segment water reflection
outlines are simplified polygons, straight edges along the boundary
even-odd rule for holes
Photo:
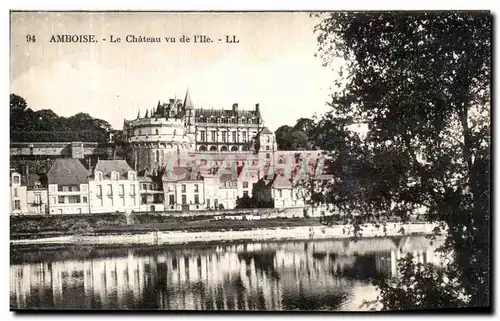
[[[421,262],[440,264],[440,255],[435,251],[442,241],[432,241],[422,236],[411,237],[366,239],[355,242],[347,240],[332,240],[244,244],[175,248],[94,250],[73,252],[58,250],[55,258],[47,251],[12,254],[10,270],[10,304],[13,309],[34,308],[129,309],[221,310],[357,310],[363,299],[372,300],[377,294],[369,283],[370,278],[396,276],[396,260],[410,252]]]

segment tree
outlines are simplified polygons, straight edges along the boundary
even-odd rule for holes
[[[339,76],[330,104],[332,109],[323,119],[319,130],[324,138],[320,146],[336,157],[333,166],[337,168],[335,183],[328,185],[328,200],[335,203],[339,211],[350,211],[354,209],[363,213],[390,213],[405,218],[418,209],[426,208],[428,220],[442,222],[447,228],[446,250],[453,250],[454,260],[447,268],[448,274],[456,275],[466,294],[462,299],[470,306],[489,306],[490,180],[490,98],[491,15],[481,12],[365,12],[340,12],[327,15],[315,29],[318,33],[319,55],[327,66],[333,67]],[[432,273],[432,277],[417,280],[421,295],[428,300],[438,292],[448,300],[439,306],[458,306],[458,299],[447,295],[452,289],[444,282],[439,282],[441,275]],[[406,302],[390,300],[388,291],[381,292],[384,309],[396,309],[419,300],[411,289],[403,290]],[[351,121],[368,123],[369,132],[364,140],[341,125]],[[410,278],[413,270],[402,268],[403,279]],[[331,64],[340,60],[343,64]]]
[[[61,141],[65,142],[74,141],[83,141],[106,142],[112,130],[110,124],[103,120],[91,117],[88,113],[79,113],[68,118],[59,116],[50,109],[45,109],[34,111],[27,107],[26,101],[21,97],[15,94],[10,94],[10,135],[12,141],[31,142],[40,142]]]
[[[15,94],[10,94],[10,124],[11,130],[18,130],[23,128],[27,120],[25,113],[27,106],[25,99]]]
[[[16,112],[22,112],[27,108],[27,104],[24,98],[15,94],[10,94],[10,111],[11,113]]]
[[[296,130],[304,132],[309,138],[310,131],[314,128],[314,120],[307,118],[299,118],[296,123],[294,127],[295,131]]]
[[[278,128],[275,133],[276,135],[276,141],[278,146],[278,150],[306,150],[310,149],[309,141],[307,135],[302,131],[296,129],[287,125],[285,125]]]

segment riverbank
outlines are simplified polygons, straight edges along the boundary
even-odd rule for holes
[[[281,218],[277,217],[271,218],[264,218],[257,215],[250,219],[238,217],[190,216],[166,216],[149,214],[133,215],[127,219],[125,215],[113,214],[99,214],[95,215],[39,216],[11,217],[10,223],[10,240],[50,238],[80,235],[123,235],[132,234],[136,235],[157,232],[175,231],[182,232],[215,232],[229,230],[234,231],[273,228],[284,228],[304,226],[323,226],[318,218]]]
[[[114,245],[118,244],[129,245],[161,245],[215,242],[254,241],[301,240],[328,239],[357,237],[384,237],[391,236],[432,234],[438,224],[424,223],[389,223],[385,225],[363,224],[360,231],[355,231],[355,227],[351,224],[345,224],[328,227],[321,225],[316,225],[264,228],[252,228],[236,230],[230,229],[224,229],[208,231],[193,231],[183,230],[159,231],[139,233],[95,235],[70,235],[51,237],[44,237],[32,239],[11,239],[11,245],[43,244],[60,245],[69,245],[73,244],[86,245]]]

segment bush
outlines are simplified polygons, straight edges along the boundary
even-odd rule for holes
[[[69,228],[69,232],[76,234],[84,234],[89,233],[94,231],[94,229],[90,224],[89,222],[85,221],[77,221]]]

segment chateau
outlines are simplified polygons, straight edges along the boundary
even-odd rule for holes
[[[130,145],[129,163],[134,164],[135,170],[141,170],[145,168],[156,169],[166,165],[166,161],[175,155],[199,152],[224,153],[266,151],[271,152],[278,150],[274,134],[266,126],[265,128],[258,103],[253,110],[240,110],[237,103],[233,104],[231,109],[217,109],[195,108],[188,88],[184,101],[177,99],[170,99],[168,103],[158,101],[156,109],[147,110],[142,118],[139,112],[135,120],[125,120],[123,130],[125,141]]]

